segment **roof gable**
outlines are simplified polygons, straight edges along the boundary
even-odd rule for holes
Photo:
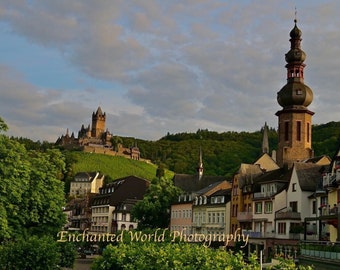
[[[180,174],[175,174],[173,178],[173,182],[176,187],[178,187],[184,191],[189,193],[194,192],[196,192],[203,188],[207,187],[211,184],[212,184],[226,180],[226,177],[222,176],[211,176],[203,175],[201,179],[199,181],[198,175]]]
[[[310,191],[314,192],[316,189],[319,183],[322,176],[323,166],[312,163],[295,162],[293,167],[296,172],[298,179],[299,184],[302,191]]]

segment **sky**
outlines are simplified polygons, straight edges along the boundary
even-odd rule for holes
[[[312,124],[323,124],[340,119],[340,1],[234,0],[225,1],[205,0],[57,0],[0,0],[0,116],[9,126],[8,135],[53,142],[68,130],[77,136],[82,124],[89,126],[92,114],[100,106],[106,114],[106,127],[113,135],[133,137],[146,140],[157,140],[169,133],[196,132],[199,128],[219,132],[260,130],[266,121],[270,127],[277,128],[276,112],[282,109],[276,101],[277,93],[286,83],[285,54],[290,50],[289,33],[294,26],[294,18],[302,32],[302,48],[307,55],[304,72],[305,82],[314,92],[314,101],[308,108],[315,113]]]

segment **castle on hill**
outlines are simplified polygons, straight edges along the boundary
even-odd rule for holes
[[[85,128],[84,124],[82,124],[81,128],[78,132],[78,137],[76,138],[73,132],[70,136],[68,128],[65,134],[58,138],[55,144],[63,147],[67,149],[80,149],[86,152],[99,153],[111,155],[118,155],[128,157],[132,159],[139,160],[140,158],[140,153],[139,149],[136,145],[125,148],[121,143],[117,143],[117,145],[113,145],[114,143],[114,137],[110,131],[106,127],[106,112],[103,113],[101,107],[98,107],[97,111],[92,113],[92,123],[91,127],[90,124]]]

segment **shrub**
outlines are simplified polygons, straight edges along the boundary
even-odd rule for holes
[[[16,269],[25,270],[51,270],[58,269],[58,265],[60,256],[57,245],[56,241],[49,237],[44,237],[40,238],[36,237],[32,237],[26,240],[20,240],[16,242],[9,242],[1,246],[0,247],[0,260],[1,270],[18,270]]]
[[[254,256],[250,259],[251,263],[249,265],[244,261],[242,253],[232,254],[234,253],[204,247],[198,244],[182,243],[137,243],[123,244],[116,246],[109,245],[103,252],[103,256],[95,260],[92,266],[92,270],[127,269],[146,269],[150,270],[169,269],[184,269],[188,270],[195,269],[255,269],[260,267]]]

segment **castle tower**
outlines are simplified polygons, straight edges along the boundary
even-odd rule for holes
[[[92,124],[91,137],[96,138],[100,138],[103,133],[104,133],[105,129],[106,113],[103,113],[100,107],[99,106],[95,114],[93,111],[92,118]]]
[[[312,118],[313,112],[308,110],[308,106],[312,103],[313,97],[313,92],[304,82],[304,70],[305,64],[303,63],[306,58],[306,54],[301,48],[301,38],[302,34],[301,30],[297,27],[295,18],[294,22],[295,24],[290,33],[290,38],[291,48],[285,56],[287,73],[287,84],[277,93],[277,100],[279,104],[283,109],[277,112],[279,137],[277,156],[277,162],[280,167],[286,166],[291,167],[294,162],[310,158],[314,155],[311,146],[312,133],[311,135]]]

